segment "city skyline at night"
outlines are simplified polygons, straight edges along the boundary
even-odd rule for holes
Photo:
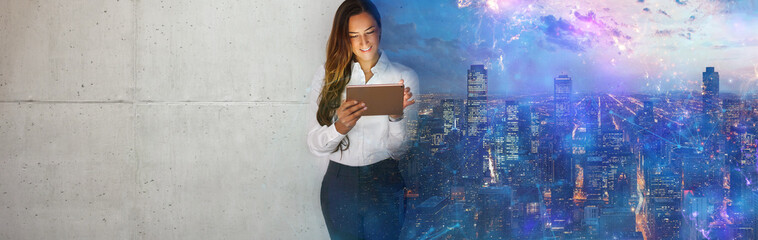
[[[758,33],[751,29],[758,25],[758,0],[683,0],[661,1],[637,0],[613,1],[482,0],[416,1],[375,0],[382,15],[382,47],[389,58],[417,71],[422,95],[417,96],[419,120],[411,123],[412,148],[401,164],[408,188],[404,239],[758,239],[758,188],[752,184],[758,180]]]
[[[553,78],[554,95],[491,96],[477,86],[485,86],[486,70],[475,64],[468,71],[470,77],[466,84],[476,94],[463,98],[448,94],[425,94],[419,97],[420,117],[413,125],[418,129],[411,152],[401,164],[409,186],[406,195],[408,202],[405,239],[585,239],[608,238],[633,239],[750,239],[757,237],[758,213],[751,207],[758,203],[757,189],[750,184],[757,179],[756,150],[758,135],[758,98],[743,99],[719,93],[719,69],[704,66],[701,90],[698,95],[687,93],[646,94],[574,93],[569,90],[576,80],[574,76],[559,74]],[[469,114],[480,115],[482,107],[486,108],[486,121],[479,122]],[[467,119],[462,127],[456,126],[460,119]],[[485,106],[477,102],[486,98]],[[468,135],[472,128],[477,134]]]

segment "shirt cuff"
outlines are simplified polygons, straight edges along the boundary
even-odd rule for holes
[[[327,140],[328,138],[331,142],[332,141],[338,138],[342,138],[346,135],[339,133],[336,129],[336,128],[335,124],[333,124],[329,126],[326,132],[327,136]]]

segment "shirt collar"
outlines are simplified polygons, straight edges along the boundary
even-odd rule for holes
[[[371,68],[372,73],[375,74],[380,73],[386,71],[389,66],[390,61],[386,55],[383,50],[379,50],[380,56],[379,60],[378,61],[375,66]],[[357,62],[353,62],[352,71],[355,72],[361,72],[362,74],[362,70],[360,65],[361,64],[356,61]]]

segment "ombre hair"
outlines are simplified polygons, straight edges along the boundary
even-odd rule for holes
[[[332,28],[326,50],[325,74],[324,83],[319,96],[318,110],[316,118],[321,126],[330,126],[333,122],[336,112],[342,102],[341,95],[349,82],[352,71],[351,63],[355,61],[355,57],[352,51],[349,36],[349,21],[350,17],[366,12],[372,16],[381,30],[381,17],[375,5],[369,0],[345,0],[338,8],[334,18]],[[334,152],[347,150],[349,146],[349,138],[345,137]]]

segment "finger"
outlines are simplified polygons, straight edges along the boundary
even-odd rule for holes
[[[404,81],[402,78],[399,82],[400,85],[404,85]]]
[[[346,108],[350,107],[356,104],[358,104],[361,102],[357,100],[352,100],[350,99],[343,103],[343,105],[346,105]]]
[[[407,101],[412,98],[412,93],[408,93],[404,95],[404,101]]]
[[[349,101],[344,102],[344,104],[340,106],[341,107],[337,109],[336,113],[339,119],[343,119],[344,118],[352,112],[353,111],[349,111],[349,108],[354,106],[357,105],[357,101],[353,100],[349,100]]]
[[[415,99],[405,102],[407,103],[406,107],[414,104],[415,103]]]
[[[351,114],[351,116],[356,118],[356,122],[358,120],[367,109],[367,107],[363,107],[365,108],[362,108]]]
[[[356,111],[345,117],[345,121],[353,125],[360,119],[363,113],[367,108],[364,107]]]
[[[347,109],[347,111],[350,115],[351,114],[356,111],[360,109],[365,107],[365,103],[359,103],[361,104],[357,104],[352,106]]]
[[[349,101],[345,101],[341,106],[342,109],[349,109],[349,108],[354,106],[360,102],[356,100],[347,100]]]
[[[367,105],[366,107],[365,103],[360,103],[362,104],[359,104],[350,108],[348,112],[349,112],[349,115],[352,115],[359,111],[363,111],[367,109]]]

